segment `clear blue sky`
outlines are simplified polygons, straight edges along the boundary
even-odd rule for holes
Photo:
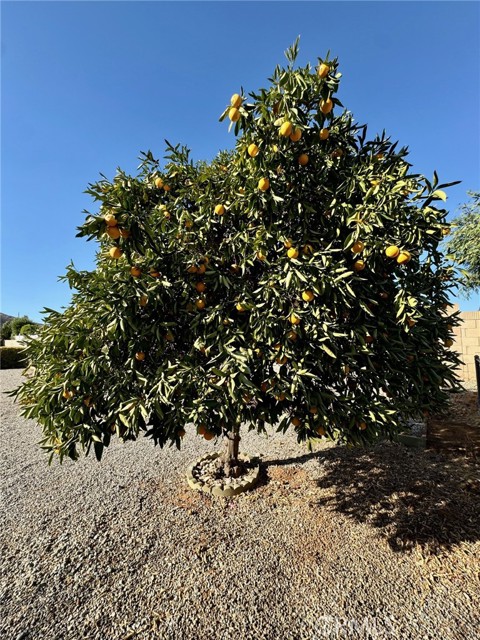
[[[276,64],[284,62],[284,50],[301,35],[299,63],[314,62],[329,49],[339,60],[343,77],[338,96],[360,123],[368,122],[371,135],[385,128],[392,138],[409,147],[414,170],[430,176],[436,168],[442,181],[462,180],[462,184],[449,190],[448,208],[452,215],[467,198],[467,190],[479,190],[479,101],[479,3],[473,2],[6,2],[2,4],[2,311],[13,315],[26,314],[39,321],[42,307],[59,308],[69,303],[70,290],[56,279],[72,259],[78,268],[92,268],[95,245],[75,238],[76,227],[84,221],[82,210],[96,207],[82,191],[102,173],[111,179],[117,166],[134,172],[140,150],[150,150],[158,157],[164,157],[164,139],[189,145],[195,159],[210,159],[220,149],[233,146],[233,136],[218,119],[231,95],[243,86],[247,92],[265,85]],[[464,310],[479,308],[477,297],[460,304]]]

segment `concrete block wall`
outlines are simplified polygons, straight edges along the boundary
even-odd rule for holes
[[[465,382],[475,381],[476,377],[474,359],[475,354],[480,356],[480,311],[460,312],[460,317],[463,321],[461,325],[454,328],[453,335],[454,345],[451,347],[460,354],[460,358],[465,364],[460,366],[458,373],[459,377]],[[458,306],[454,305],[451,309],[452,313],[458,310]]]

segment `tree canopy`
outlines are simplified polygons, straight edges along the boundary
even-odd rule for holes
[[[65,278],[74,291],[71,305],[62,312],[49,310],[39,339],[29,342],[28,355],[36,373],[17,391],[27,416],[39,420],[44,432],[43,447],[53,455],[75,457],[93,447],[99,459],[113,435],[134,440],[142,431],[161,446],[171,442],[179,446],[188,424],[209,440],[244,425],[262,432],[269,423],[279,431],[295,428],[299,442],[324,437],[360,445],[397,432],[402,418],[440,409],[447,404],[447,388],[460,386],[454,370],[460,360],[449,348],[458,314],[445,314],[456,276],[439,247],[446,229],[445,185],[411,172],[406,150],[384,134],[368,139],[366,126],[356,124],[337,96],[340,79],[338,60],[327,55],[314,66],[296,67],[297,44],[287,51],[288,65],[276,68],[267,87],[247,95],[242,91],[233,95],[220,119],[229,121],[237,138],[233,149],[219,153],[211,162],[194,162],[185,146],[168,144],[163,165],[149,150],[142,154],[137,176],[118,170],[112,181],[103,176],[86,190],[97,204],[77,233],[99,244],[94,271],[78,271],[70,264]]]

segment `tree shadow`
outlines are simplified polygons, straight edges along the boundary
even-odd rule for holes
[[[340,446],[293,458],[268,462],[266,466],[300,464],[312,459],[318,460],[317,477],[318,496],[315,503],[318,507],[343,514],[359,522],[367,523],[379,531],[394,551],[408,551],[418,545],[428,552],[435,554],[445,551],[462,542],[472,542],[480,540],[480,468],[475,459],[448,456],[432,451],[412,451],[400,445],[384,443],[365,449],[350,449]]]

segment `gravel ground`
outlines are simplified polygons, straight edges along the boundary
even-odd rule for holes
[[[261,454],[265,463],[259,488],[232,500],[211,497],[188,490],[185,478],[187,464],[215,446],[188,433],[182,451],[155,449],[149,440],[111,446],[100,464],[93,458],[48,467],[46,455],[37,446],[41,430],[33,423],[20,418],[11,398],[1,394],[1,478],[0,637],[9,640],[145,640],[151,638],[205,640],[292,640],[334,638],[473,640],[480,637],[480,599],[479,592],[480,526],[478,472],[475,460],[447,458],[439,454],[384,444],[361,452],[326,444],[311,455],[290,436],[261,437],[246,433],[241,448],[250,454]],[[17,387],[22,377],[19,370],[1,370],[1,390]]]

